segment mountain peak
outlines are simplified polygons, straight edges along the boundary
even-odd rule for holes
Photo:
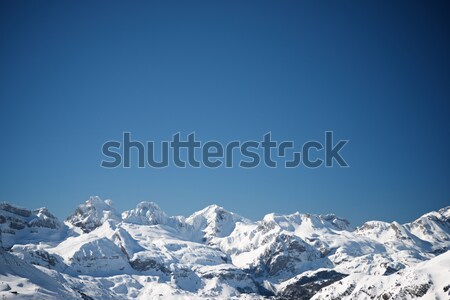
[[[164,211],[162,211],[160,207],[154,202],[143,201],[138,203],[135,209],[130,210],[122,212],[122,221],[126,222],[144,225],[151,225],[164,224],[168,221],[168,217]]]
[[[81,228],[85,232],[89,232],[93,230],[102,225],[105,221],[110,219],[115,220],[120,220],[120,217],[113,206],[113,202],[110,200],[103,200],[97,196],[92,196],[82,204],[78,206],[74,213],[67,218],[66,221],[75,226]]]
[[[203,215],[205,216],[211,214],[224,213],[229,214],[231,213],[222,207],[216,204],[212,204],[207,206],[201,210],[194,213],[192,216],[197,215]]]
[[[228,211],[222,207],[215,204],[208,206],[201,210],[193,214],[186,219],[186,223],[192,226],[195,232],[203,233],[202,239],[205,241],[215,237],[224,237],[229,235],[233,231],[235,227],[237,222],[248,222],[248,220],[234,213]]]
[[[207,206],[203,209],[206,210],[225,210],[224,208],[216,204],[212,204]]]
[[[446,219],[450,219],[450,206],[446,206],[448,207],[440,208],[442,209],[438,210],[438,213],[445,217]]]

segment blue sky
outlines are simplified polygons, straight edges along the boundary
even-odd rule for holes
[[[446,2],[400,1],[225,1],[145,1],[63,1],[1,1],[0,6],[0,119],[2,134],[0,153],[0,200],[32,208],[46,206],[63,219],[92,194],[112,199],[119,210],[129,209],[142,200],[156,201],[168,214],[189,214],[213,202],[252,219],[259,219],[268,212],[289,213],[295,212],[332,213],[348,218],[355,226],[368,219],[409,221],[424,213],[450,204],[450,100],[450,8]],[[351,168],[288,169],[259,167],[254,169],[226,168],[106,169],[100,168],[102,143],[111,139],[121,140],[122,132],[129,131],[137,140],[168,140],[176,131],[185,136],[194,131],[200,141],[214,139],[225,143],[232,140],[260,139],[269,130],[276,140],[294,140],[298,146],[310,139],[322,140],[326,130],[333,130],[336,138],[350,140],[343,153]]]

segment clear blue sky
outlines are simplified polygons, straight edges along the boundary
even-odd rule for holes
[[[168,214],[189,214],[213,202],[252,219],[259,219],[268,212],[289,213],[295,212],[334,213],[347,218],[355,225],[370,219],[409,221],[424,213],[450,204],[450,11],[448,1],[155,1],[0,1],[0,122],[1,126],[0,169],[0,200],[31,208],[45,206],[63,219],[92,194],[112,199],[119,210],[129,209],[142,200],[156,201]],[[270,130],[276,140],[291,139],[300,145],[307,139],[322,139],[325,130],[334,130],[336,138],[350,140],[343,153],[351,168],[290,169],[261,167],[254,169],[149,169],[102,169],[101,144],[110,139],[120,139],[123,131],[129,131],[138,140],[167,140],[178,131],[186,135],[194,130],[200,140],[259,139]]]

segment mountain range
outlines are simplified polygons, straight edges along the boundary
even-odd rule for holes
[[[259,221],[252,221],[216,205],[211,205],[187,217],[169,216],[153,202],[141,202],[133,209],[119,213],[111,200],[103,200],[98,197],[90,197],[64,221],[59,220],[45,208],[30,210],[7,203],[0,203],[0,296],[7,299],[213,299],[433,299],[450,299],[450,206],[428,213],[409,223],[370,221],[354,229],[347,220],[332,214],[321,215],[294,213],[289,215],[269,214]]]

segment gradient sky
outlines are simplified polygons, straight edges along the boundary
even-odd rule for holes
[[[112,199],[119,211],[130,209],[143,200],[155,201],[170,215],[191,213],[213,203],[255,220],[270,212],[335,213],[350,220],[355,225],[370,219],[407,222],[426,212],[450,205],[450,11],[448,1],[170,1],[0,1],[0,120],[2,135],[0,151],[0,199],[30,208],[45,207],[63,219],[92,194]],[[179,169],[172,167],[165,169],[102,169],[101,144],[110,139],[120,140],[124,130],[139,140],[168,140],[176,131],[185,136],[194,130],[201,141],[212,139],[221,141],[259,139],[270,130],[275,140],[292,139],[299,145],[310,139],[322,140],[325,130],[334,130],[335,138],[351,140],[342,152],[351,168],[288,169],[259,167],[255,169]]]

